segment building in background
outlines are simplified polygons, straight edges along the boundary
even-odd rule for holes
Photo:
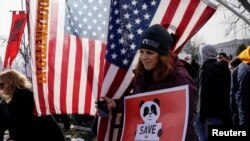
[[[223,52],[227,54],[228,55],[236,56],[235,55],[236,49],[242,44],[246,45],[246,46],[250,45],[250,39],[236,39],[234,40],[233,40],[226,42],[219,43],[215,45],[214,45],[218,53],[221,52]]]

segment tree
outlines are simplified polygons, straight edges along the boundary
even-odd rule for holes
[[[237,15],[231,12],[230,11],[229,13],[227,8],[224,9],[226,9],[224,13],[224,22],[227,26],[226,33],[226,35],[229,35],[233,33],[234,35],[238,35],[236,34],[239,33],[243,34],[243,36],[245,36],[249,35],[250,27],[250,0],[237,0],[239,1],[231,0],[227,0],[221,1],[223,0],[217,0],[218,2],[220,1],[222,2],[237,12],[240,15]],[[241,20],[244,19],[246,20]]]
[[[204,42],[203,36],[195,36],[190,40],[189,40],[183,49],[183,51],[184,51],[189,54],[190,54],[195,58],[199,57],[198,56],[198,54],[199,48]]]

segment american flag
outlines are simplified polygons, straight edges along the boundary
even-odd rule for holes
[[[109,21],[110,1],[106,0],[54,0],[50,1],[38,0],[31,0],[27,2],[30,15],[29,29],[30,31],[30,40],[32,56],[32,76],[34,96],[37,114],[41,115],[58,114],[65,113],[69,114],[74,113],[95,115],[96,111],[95,106],[95,102],[100,95],[103,76],[108,28]],[[37,25],[44,24],[44,27],[48,26],[48,28],[43,28],[45,34],[43,39],[47,47],[43,49],[46,51],[46,56],[39,55],[37,50],[38,46],[36,43],[39,32]],[[41,57],[46,65],[43,69],[44,69],[46,82],[40,83],[38,74],[39,70],[38,65],[39,57]]]

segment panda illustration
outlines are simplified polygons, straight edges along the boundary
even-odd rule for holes
[[[143,99],[140,103],[140,113],[142,120],[143,118],[144,123],[156,123],[156,122],[158,119],[160,115],[160,103],[159,99],[154,99],[154,101],[150,101],[144,102]]]
[[[162,123],[157,122],[158,119],[160,115],[160,103],[159,99],[154,99],[153,101],[149,101],[145,102],[143,100],[141,101],[139,106],[140,108],[140,115],[142,119],[145,122],[142,124],[138,124],[135,138],[136,141],[143,140],[151,140],[158,141],[159,139],[162,135]]]

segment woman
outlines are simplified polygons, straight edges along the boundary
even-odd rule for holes
[[[4,88],[0,91],[4,100],[7,104],[8,114],[9,112],[9,125],[8,129],[10,138],[8,140],[21,141],[34,141],[51,140],[64,141],[64,138],[59,127],[56,123],[52,116],[36,117],[33,114],[34,108],[34,104],[33,93],[31,90],[31,84],[26,76],[14,70],[8,70],[0,72],[0,81]]]
[[[152,26],[146,30],[142,33],[139,45],[139,49],[140,53],[138,65],[134,71],[135,76],[133,80],[133,94],[151,91],[179,86],[184,85],[189,85],[189,115],[187,132],[186,137],[186,141],[196,141],[197,137],[195,133],[193,125],[195,109],[195,100],[196,98],[195,93],[196,89],[193,81],[185,69],[182,62],[174,55],[170,52],[170,48],[173,41],[171,37],[167,31],[161,26],[161,25],[157,24]],[[102,98],[107,102],[107,106],[109,110],[113,112],[115,111],[119,112],[123,112],[123,100],[114,100],[107,97]]]
[[[26,137],[31,133],[31,129],[34,105],[33,95],[30,89],[31,89],[31,84],[24,75],[14,70],[8,70],[0,73],[0,82],[2,82],[3,86],[2,95],[4,100],[6,101],[9,113],[9,128],[8,128],[11,141],[12,140],[19,141],[30,140]]]

